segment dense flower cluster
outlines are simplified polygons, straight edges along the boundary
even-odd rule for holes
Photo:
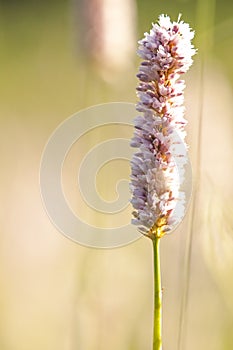
[[[169,231],[177,220],[174,214],[177,204],[182,209],[182,204],[185,200],[184,196],[179,190],[184,170],[186,148],[184,139],[186,122],[184,118],[183,93],[185,86],[184,81],[180,79],[180,75],[186,72],[192,64],[192,56],[196,53],[191,41],[195,34],[184,21],[171,22],[168,16],[160,15],[158,24],[154,24],[149,34],[145,32],[145,36],[139,43],[138,55],[144,60],[140,66],[138,77],[140,81],[137,91],[139,99],[137,110],[142,114],[135,119],[135,132],[130,146],[140,149],[134,155],[131,162],[132,167],[131,182],[132,198],[131,202],[134,208],[132,223],[138,225],[141,232],[151,237],[161,237],[165,232]],[[180,159],[177,167],[177,159]]]

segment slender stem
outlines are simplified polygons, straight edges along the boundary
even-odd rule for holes
[[[161,282],[160,261],[159,244],[160,238],[155,237],[153,240],[154,262],[154,331],[153,346],[153,350],[161,350],[162,348],[162,295]]]

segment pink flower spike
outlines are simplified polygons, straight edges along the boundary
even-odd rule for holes
[[[134,210],[132,223],[139,226],[142,233],[147,235],[151,238],[160,237],[171,230],[177,221],[174,215],[174,207],[179,206],[180,210],[184,210],[185,196],[179,190],[184,172],[185,154],[180,145],[185,143],[185,126],[187,122],[184,118],[184,95],[185,83],[180,79],[180,75],[188,71],[193,62],[192,57],[196,51],[191,42],[195,33],[190,29],[189,25],[180,20],[180,15],[177,22],[171,22],[170,17],[161,14],[157,23],[152,25],[152,29],[139,42],[138,54],[143,59],[137,76],[140,82],[137,88],[138,99],[137,110],[142,113],[135,120],[135,129],[131,144],[132,147],[140,148],[138,152],[134,155],[131,164],[131,179],[132,203]],[[174,153],[179,162],[179,172],[174,159]]]

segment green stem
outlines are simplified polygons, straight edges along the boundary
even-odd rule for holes
[[[161,282],[160,261],[159,244],[160,238],[155,237],[153,240],[154,262],[154,331],[153,346],[153,350],[161,350],[162,348],[162,295]]]

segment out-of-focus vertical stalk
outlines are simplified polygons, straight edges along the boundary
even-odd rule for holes
[[[199,61],[200,62],[199,69],[199,103],[198,124],[197,139],[196,143],[197,147],[195,153],[196,155],[194,163],[194,186],[192,206],[190,212],[190,218],[186,244],[186,251],[184,261],[185,270],[184,273],[183,292],[181,302],[181,309],[179,325],[178,344],[178,350],[186,350],[185,341],[185,336],[187,332],[187,311],[190,279],[191,261],[191,257],[193,242],[193,237],[196,227],[196,223],[198,219],[196,207],[198,207],[199,197],[199,188],[201,181],[202,151],[202,134],[204,99],[204,75],[205,63],[208,56],[210,56],[214,41],[214,28],[215,16],[216,0],[197,0],[196,17],[196,46],[198,47]]]
[[[204,54],[210,53],[211,50],[213,45],[214,39],[214,28],[215,16],[216,0],[199,0],[197,1],[196,22],[196,32],[199,34],[196,36],[197,40],[197,46],[200,54],[206,53]]]
[[[154,266],[154,323],[153,344],[153,350],[161,350],[162,348],[162,296],[161,281],[160,260],[160,252],[159,248],[160,238],[157,237],[153,239],[153,250],[154,258],[153,256]]]
[[[196,30],[198,34],[196,37],[197,39],[197,46],[199,51],[200,67],[199,75],[200,79],[199,97],[199,118],[198,125],[197,146],[195,166],[196,178],[197,186],[199,186],[201,178],[201,162],[202,156],[201,152],[202,146],[202,131],[203,107],[204,103],[203,99],[204,95],[204,74],[205,62],[208,56],[210,56],[214,41],[214,28],[215,14],[216,0],[197,0],[196,25]],[[194,192],[194,197],[195,197],[198,191]]]

